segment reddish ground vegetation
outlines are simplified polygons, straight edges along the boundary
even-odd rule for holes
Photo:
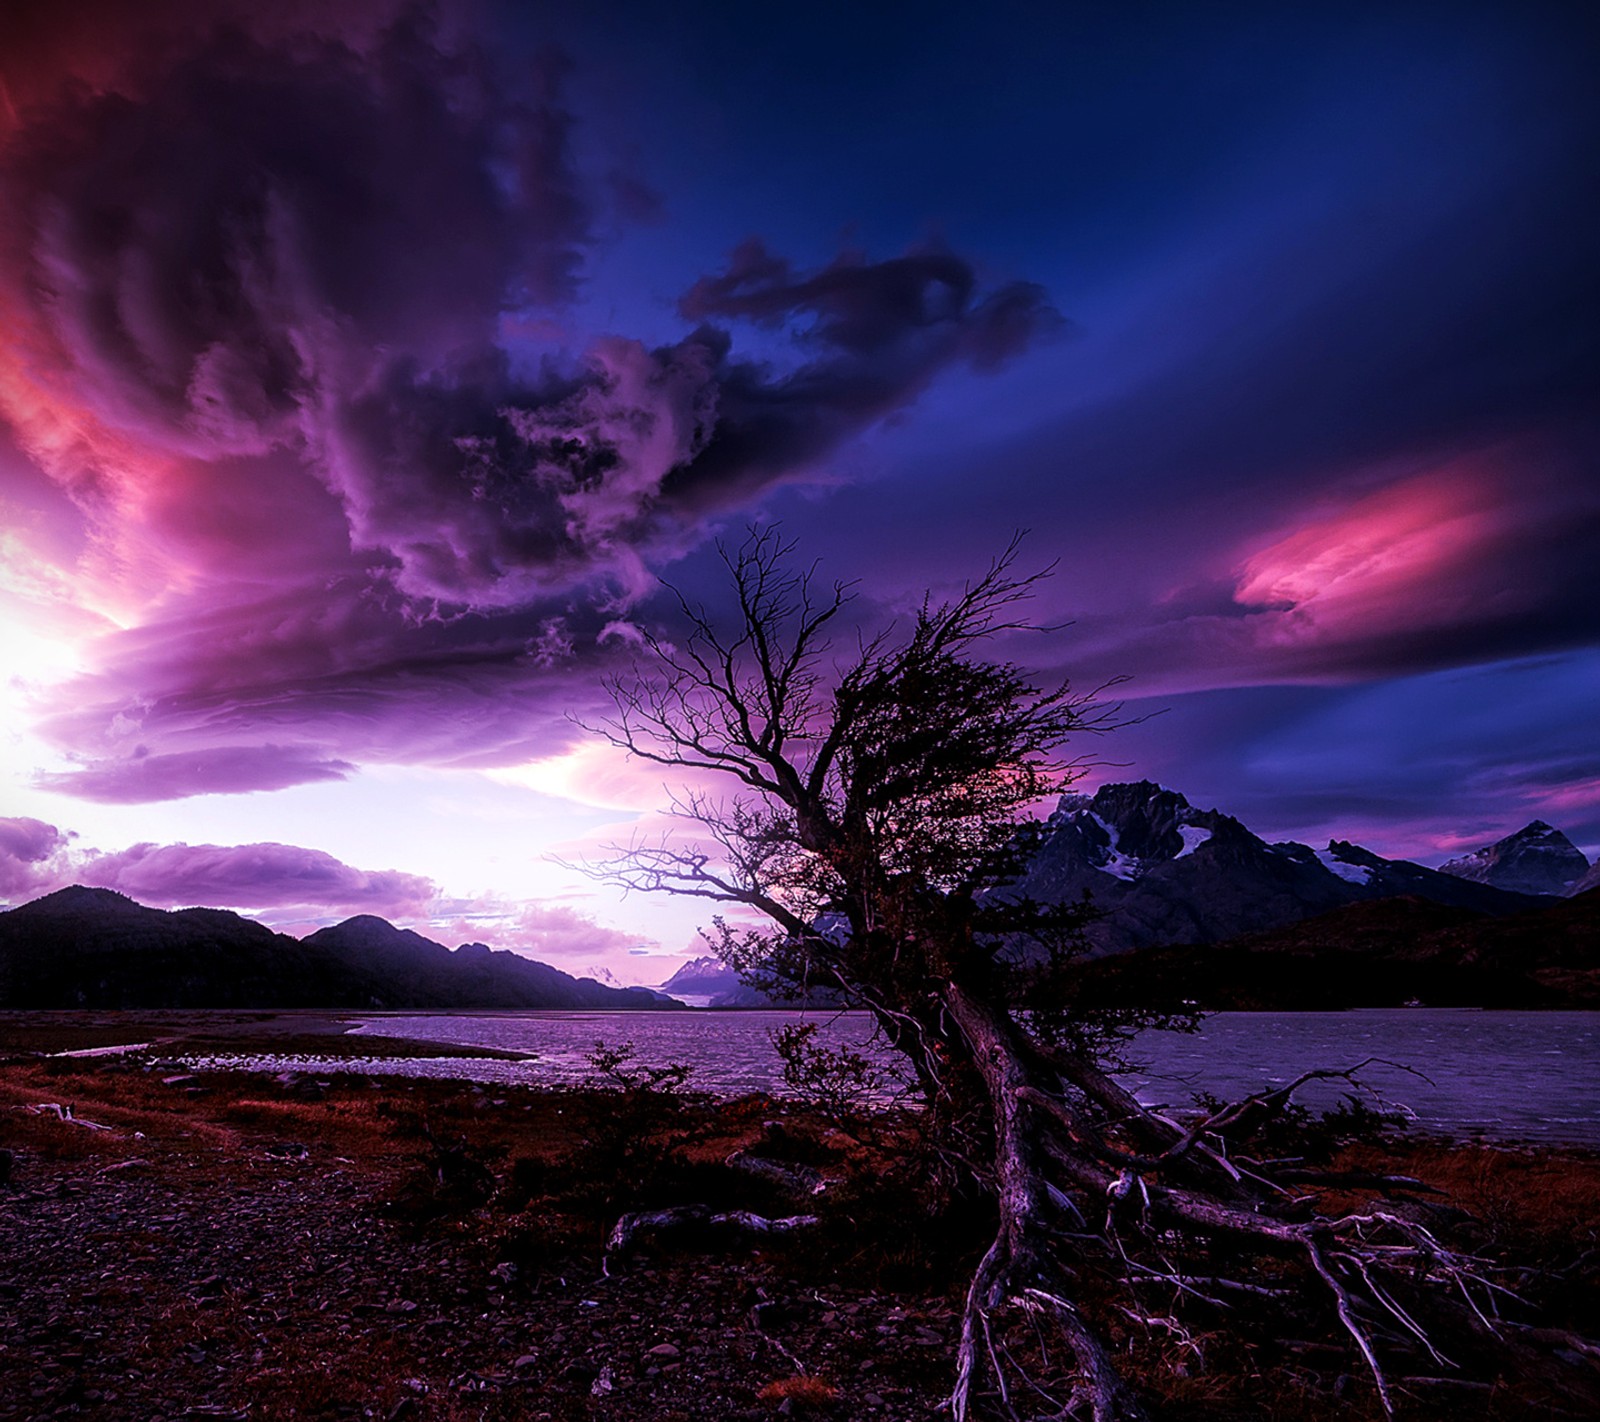
[[[11,1151],[11,1181],[0,1188],[0,1418],[162,1418],[597,1419],[691,1422],[798,1414],[840,1418],[927,1418],[947,1393],[961,1293],[992,1224],[979,1202],[932,1198],[924,1190],[912,1121],[829,1121],[761,1097],[720,1104],[652,1091],[554,1093],[352,1075],[314,1080],[141,1068],[136,1062],[14,1058],[0,1069],[0,1149]],[[1508,1150],[1416,1140],[1329,1146],[1331,1168],[1409,1174],[1442,1192],[1428,1208],[1482,1254],[1522,1260],[1521,1290],[1546,1320],[1591,1336],[1600,1326],[1596,1297],[1600,1158],[1574,1151]],[[1118,1318],[1119,1291],[1085,1271],[1085,1296],[1158,1416],[1195,1422],[1232,1418],[1355,1419],[1380,1415],[1357,1356],[1332,1328],[1286,1350],[1252,1342],[1246,1307],[1204,1333]],[[1403,1419],[1582,1416],[1548,1379],[1456,1378],[1396,1382]],[[644,1237],[602,1271],[607,1236],[620,1214],[689,1204],[772,1217],[816,1213],[817,1226],[771,1237],[704,1226]]]

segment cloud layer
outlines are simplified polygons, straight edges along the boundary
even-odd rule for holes
[[[0,893],[15,904],[76,882],[116,890],[148,905],[167,908],[189,906],[223,907],[263,912],[268,921],[309,914],[347,916],[361,911],[403,918],[424,915],[437,895],[437,887],[425,877],[393,871],[359,870],[322,851],[277,843],[261,843],[231,846],[139,843],[112,853],[76,846],[76,836],[33,818],[0,818]]]
[[[875,263],[853,253],[808,276],[751,241],[679,303],[696,328],[666,346],[569,328],[605,186],[580,169],[557,58],[511,80],[486,51],[410,14],[366,35],[199,30],[187,46],[170,36],[108,84],[36,92],[0,153],[0,298],[11,330],[0,363],[0,407],[20,448],[72,498],[82,551],[71,571],[79,599],[125,629],[101,638],[92,675],[61,693],[41,724],[81,764],[40,782],[54,791],[110,802],[278,787],[345,774],[348,757],[507,761],[565,743],[565,725],[508,730],[510,708],[564,701],[566,684],[605,665],[600,635],[618,610],[654,589],[650,570],[703,540],[707,519],[737,512],[783,481],[812,476],[843,441],[909,404],[950,367],[997,368],[1058,323],[1040,289],[1020,282],[986,291],[970,261],[941,249]],[[722,321],[796,332],[793,357],[777,364],[740,356]],[[503,342],[506,323],[556,332],[555,343]]]
[[[410,917],[423,913],[437,892],[432,882],[419,876],[390,871],[359,871],[320,851],[273,843],[232,846],[140,843],[121,851],[93,856],[77,870],[79,882],[117,890],[141,902],[157,906],[202,905],[299,912],[336,909],[341,914],[364,912],[391,917]]]

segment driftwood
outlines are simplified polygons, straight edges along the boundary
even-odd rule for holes
[[[65,1123],[74,1125],[96,1132],[116,1133],[116,1128],[90,1120],[75,1116],[72,1105],[50,1102],[27,1105],[24,1109],[30,1114],[52,1116]]]
[[[725,1231],[763,1235],[779,1235],[818,1225],[818,1216],[810,1215],[771,1218],[745,1211],[717,1212],[705,1206],[689,1205],[658,1210],[627,1213],[620,1217],[607,1240],[602,1269],[609,1276],[614,1262],[626,1257],[644,1236],[692,1230],[710,1233]]]
[[[729,1154],[725,1162],[728,1167],[772,1185],[797,1198],[813,1197],[822,1193],[828,1188],[828,1180],[813,1167],[804,1164],[778,1162],[742,1149]]]

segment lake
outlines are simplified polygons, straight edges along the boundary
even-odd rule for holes
[[[1141,1034],[1129,1053],[1138,1067],[1125,1078],[1144,1102],[1188,1107],[1196,1090],[1234,1098],[1318,1067],[1348,1068],[1367,1058],[1382,1058],[1361,1073],[1376,1102],[1406,1110],[1423,1127],[1463,1136],[1600,1145],[1600,1013],[1399,1009],[1321,1013],[1221,1013],[1208,1018],[1196,1035],[1154,1031]],[[560,1085],[578,1083],[593,1072],[588,1057],[598,1043],[634,1045],[641,1063],[687,1062],[694,1070],[690,1085],[720,1095],[782,1090],[780,1063],[769,1042],[772,1031],[802,1014],[761,1012],[393,1014],[353,1015],[354,1032],[531,1053],[529,1061],[458,1058],[403,1059],[237,1055],[184,1058],[193,1065],[457,1077],[490,1083]],[[868,1048],[872,1024],[864,1013],[815,1013],[825,1041]],[[1336,1104],[1344,1083],[1313,1083],[1299,1099],[1320,1107]]]

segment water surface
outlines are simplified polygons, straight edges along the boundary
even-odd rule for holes
[[[1221,1013],[1207,1019],[1198,1033],[1145,1032],[1132,1044],[1129,1083],[1145,1102],[1188,1107],[1199,1090],[1230,1098],[1288,1081],[1313,1068],[1349,1068],[1376,1057],[1360,1074],[1374,1093],[1365,1099],[1403,1110],[1423,1126],[1459,1135],[1600,1145],[1600,1013],[1406,1009],[1332,1013]],[[782,1090],[781,1065],[769,1042],[772,1031],[802,1014],[767,1011],[652,1013],[609,1012],[369,1014],[357,1019],[352,1032],[525,1052],[528,1060],[241,1056],[189,1058],[194,1064],[459,1078],[509,1084],[568,1085],[592,1076],[595,1044],[633,1044],[642,1063],[687,1063],[694,1069],[691,1085],[720,1095]],[[868,1048],[872,1037],[870,1018],[860,1013],[820,1013],[821,1041]],[[1332,1106],[1350,1086],[1319,1081],[1306,1089],[1303,1100],[1320,1107]]]

